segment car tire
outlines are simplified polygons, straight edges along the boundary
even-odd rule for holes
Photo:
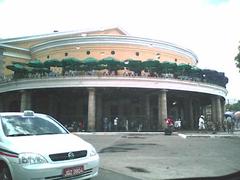
[[[11,174],[9,168],[8,169],[7,165],[3,164],[0,164],[0,179],[3,180],[12,180]]]

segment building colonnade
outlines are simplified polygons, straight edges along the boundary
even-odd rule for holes
[[[183,125],[185,129],[196,129],[198,124],[198,117],[202,114],[207,116],[217,129],[221,129],[223,124],[224,116],[224,106],[225,102],[220,96],[214,95],[208,95],[211,99],[210,103],[203,103],[195,96],[191,96],[187,95],[178,106],[174,107],[169,99],[175,99],[170,96],[168,90],[163,89],[161,90],[154,91],[154,98],[151,98],[151,94],[147,93],[143,93],[140,98],[140,101],[136,103],[139,108],[138,110],[142,113],[143,117],[141,122],[144,126],[143,130],[148,131],[159,131],[165,129],[165,120],[169,115],[173,115],[171,110],[174,110],[175,114],[174,118],[180,118],[184,119]],[[127,98],[118,99],[107,102],[104,100],[106,95],[107,94],[102,93],[96,88],[86,88],[86,103],[87,107],[85,107],[87,112],[86,114],[87,124],[86,131],[103,131],[103,118],[106,116],[114,116],[112,115],[120,116],[123,120],[123,118],[128,119],[126,111],[133,114],[134,110],[130,100]],[[32,90],[21,90],[19,100],[20,111],[23,111],[27,109],[32,109],[33,95]],[[47,105],[50,112],[56,111],[56,105],[55,99],[50,96],[49,95]],[[10,103],[8,99],[4,99],[3,95],[0,98],[0,111],[9,111],[6,107],[4,110],[4,104]],[[112,105],[111,103],[114,103],[118,105],[118,111],[114,113],[114,108],[111,109]],[[83,108],[84,104],[78,107]],[[152,100],[157,102],[153,104]],[[75,100],[78,97],[74,97]],[[210,116],[209,113],[209,108],[210,110]]]

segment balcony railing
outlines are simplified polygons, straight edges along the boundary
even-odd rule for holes
[[[78,71],[69,71],[64,74],[64,75],[57,73],[49,72],[51,73],[40,73],[28,74],[28,76],[20,77],[15,77],[12,75],[4,76],[0,77],[0,83],[12,82],[13,81],[32,79],[46,79],[51,78],[78,77],[122,77],[135,78],[139,78],[158,79],[156,78],[163,79],[173,79],[185,81],[195,82],[208,83],[206,84],[217,85],[226,88],[225,84],[220,84],[216,82],[211,82],[206,79],[197,77],[183,76],[174,76],[174,74],[169,73],[158,75],[159,74],[154,74],[150,75],[149,73],[145,73],[139,74],[132,72],[124,73],[120,75],[116,75],[115,73],[102,72],[100,73],[97,71],[90,71],[86,72]]]

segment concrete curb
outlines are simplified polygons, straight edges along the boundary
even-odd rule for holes
[[[230,138],[235,137],[240,138],[240,134],[230,134],[232,135],[228,134],[184,134],[180,133],[177,135],[185,139],[188,138],[200,137],[203,138]]]
[[[113,136],[117,135],[130,137],[133,136],[139,136],[156,135],[165,135],[164,132],[72,132],[73,134],[80,135],[91,135],[108,136]],[[240,132],[236,132],[233,134],[225,134],[221,133],[221,132],[216,134],[200,133],[189,132],[183,133],[173,132],[172,136],[178,136],[184,138],[184,139],[189,138],[199,137],[204,138],[225,138],[236,137],[240,138]]]
[[[72,132],[73,134],[82,135],[137,135],[135,136],[140,135],[164,135],[164,132]],[[176,132],[174,132],[173,135],[175,134],[176,136]]]
[[[179,136],[185,139],[188,137],[184,134],[179,133],[178,136]]]

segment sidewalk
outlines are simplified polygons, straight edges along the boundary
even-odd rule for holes
[[[196,137],[208,137],[212,138],[219,137],[239,137],[240,139],[240,130],[235,131],[233,134],[231,133],[228,134],[227,132],[217,132],[214,134],[211,132],[202,132],[186,130],[187,131],[181,130],[183,131],[175,131],[171,134],[173,135],[176,136],[179,136],[183,138]],[[127,136],[132,136],[151,135],[164,135],[164,132],[74,132],[74,134],[83,135],[101,135],[99,136],[105,135],[112,136],[116,135]]]
[[[223,138],[236,137],[240,138],[240,131],[238,130],[236,131],[233,132],[235,133],[220,132],[216,132],[215,134],[211,132],[205,132],[189,131],[182,131],[178,132],[178,136],[179,136],[183,138],[201,137],[216,138],[216,137]]]

